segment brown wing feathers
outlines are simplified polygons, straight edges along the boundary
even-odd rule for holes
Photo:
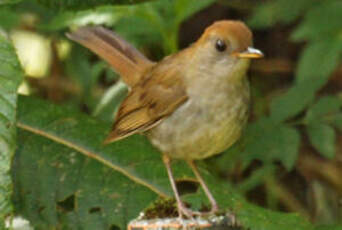
[[[124,138],[125,137],[132,134],[145,131],[155,126],[167,116],[171,114],[176,108],[187,100],[187,96],[180,73],[177,70],[177,68],[172,68],[164,63],[158,64],[150,71],[150,75],[140,81],[131,91],[127,98],[125,99],[120,108],[117,115],[117,119],[115,123],[112,131],[105,141],[107,143]]]
[[[156,64],[150,61],[136,49],[121,38],[117,34],[102,27],[97,26],[95,27],[83,27],[66,35],[71,39],[78,42],[91,50],[107,61],[121,76],[126,84],[132,87],[129,94],[121,105],[115,122],[112,130],[104,142],[109,143],[123,138],[138,132],[142,132],[147,130],[158,124],[161,120],[174,111],[178,106],[186,101],[187,97],[180,73],[172,65],[174,62],[173,55],[165,59],[160,63]]]

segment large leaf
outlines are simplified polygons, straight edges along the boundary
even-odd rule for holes
[[[109,146],[103,146],[102,142],[111,124],[106,123],[99,123],[89,117],[37,100],[31,100],[31,98],[21,98],[19,112],[19,138],[21,145],[17,152],[14,168],[16,206],[19,212],[27,216],[38,229],[44,229],[62,224],[85,229],[108,229],[113,224],[123,228],[127,221],[135,216],[149,203],[159,196],[170,195],[167,177],[158,152],[149,145],[142,136],[135,136]]]
[[[316,91],[320,89],[328,80],[330,75],[337,66],[341,57],[342,51],[342,40],[338,38],[332,38],[334,39],[329,39],[310,43],[303,52],[299,61],[296,75],[297,76],[295,85],[287,92],[274,100],[271,105],[271,115],[274,120],[281,121],[285,120],[297,114],[305,109],[306,107],[314,98]]]
[[[271,114],[271,118],[276,121],[280,122],[294,116],[303,110],[304,110],[307,105],[314,100],[315,96],[315,92],[325,83],[324,79],[319,79],[313,78],[299,83],[293,86],[284,94],[279,96],[272,101],[270,106]]]
[[[314,7],[311,8],[305,16],[303,21],[296,29],[291,36],[295,40],[321,40],[322,36],[328,38],[339,36],[340,30],[342,27],[342,22],[341,18],[342,10],[342,1],[338,0],[328,0],[324,1],[317,1]]]
[[[293,128],[284,124],[278,123],[268,118],[261,118],[256,122],[250,125],[247,129],[246,134],[244,138],[244,150],[242,153],[243,159],[249,162],[254,159],[258,159],[265,162],[269,163],[275,160],[281,161],[288,170],[292,169],[297,159],[300,140],[300,136],[296,129]]]
[[[19,104],[19,139],[21,144],[15,157],[13,173],[15,184],[15,206],[19,214],[29,219],[36,229],[116,229],[115,227],[125,228],[125,224],[139,213],[142,209],[159,196],[168,196],[172,194],[164,167],[161,162],[160,155],[142,136],[136,135],[108,146],[103,146],[102,142],[109,129],[109,124],[97,121],[85,115],[35,99],[22,97]],[[222,209],[228,208],[234,211],[241,223],[248,229],[279,230],[284,229],[311,229],[311,225],[297,215],[279,213],[266,210],[248,203],[226,183],[217,180],[205,171],[201,170]],[[189,179],[192,175],[184,164],[176,163],[174,167],[175,174],[178,179]],[[205,198],[201,192],[187,196],[193,207],[200,207]]]
[[[303,111],[306,107],[314,98],[315,94],[327,81],[331,73],[337,66],[341,58],[342,50],[342,43],[339,33],[341,26],[342,1],[336,0],[319,1],[303,0],[298,1],[292,0],[278,0],[276,1],[269,1],[257,7],[253,16],[249,21],[252,26],[262,28],[271,26],[278,22],[289,23],[306,11],[305,18],[292,35],[293,40],[312,40],[305,48],[301,54],[296,72],[296,81],[294,86],[287,92],[273,101],[271,105],[271,115],[273,120],[282,121],[294,116]]]
[[[18,86],[22,79],[23,74],[14,49],[7,37],[2,33],[0,33],[0,111],[0,229],[2,229],[5,216],[10,213],[12,208],[10,200],[12,192],[12,182],[10,176],[10,167],[15,148],[16,131],[15,126],[16,114],[17,94],[16,94]]]
[[[320,123],[315,122],[313,123],[308,125],[307,128],[308,133],[311,144],[324,156],[328,158],[333,158],[335,155],[336,149],[335,147],[336,137],[334,129],[331,126]]]
[[[340,110],[342,103],[342,101],[336,97],[330,96],[324,96],[326,97],[321,97],[318,101],[307,110],[305,118],[305,122],[307,123],[328,122],[335,121],[336,117]]]
[[[296,72],[296,81],[299,83],[309,79],[316,80],[316,78],[325,80],[321,83],[323,84],[325,83],[330,75],[333,71],[338,65],[342,56],[342,41],[340,37],[336,36],[337,37],[328,38],[320,40],[321,41],[310,42],[301,55]]]

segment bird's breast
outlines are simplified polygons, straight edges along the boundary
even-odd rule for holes
[[[168,154],[171,158],[192,159],[202,159],[221,152],[233,144],[239,138],[244,125],[248,117],[249,97],[249,88],[247,80],[244,77],[243,80],[233,84],[215,84],[215,82],[203,85],[200,81],[188,86],[187,92],[189,97],[187,101],[161,122],[155,127],[146,133],[151,142],[162,152]]]

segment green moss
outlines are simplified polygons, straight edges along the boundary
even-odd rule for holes
[[[145,216],[144,214],[145,219],[163,218],[172,217],[177,217],[178,215],[177,204],[175,199],[173,198],[161,198],[159,199],[158,199],[147,207],[144,211]]]

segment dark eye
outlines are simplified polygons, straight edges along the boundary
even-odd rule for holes
[[[216,42],[215,47],[217,50],[217,51],[222,52],[226,50],[226,45],[224,41],[220,39],[219,38]]]

